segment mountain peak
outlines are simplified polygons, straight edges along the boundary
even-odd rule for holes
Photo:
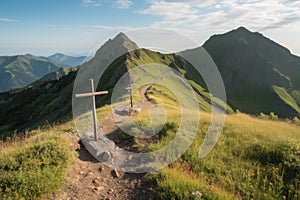
[[[105,55],[109,55],[107,54],[114,55],[112,54],[119,55],[123,55],[123,54],[133,50],[138,49],[138,48],[137,44],[129,39],[128,36],[121,32],[119,34],[112,39],[110,39],[97,51],[96,56],[102,57],[100,55],[100,54]]]
[[[252,32],[245,27],[242,26],[238,28],[234,31],[243,32]]]
[[[64,54],[60,53],[56,53],[51,56],[64,56]]]
[[[121,32],[112,40],[109,41],[114,41],[118,43],[120,43],[124,45],[130,45],[132,47],[136,48],[137,46],[134,42],[130,40],[128,36],[122,32]]]
[[[82,63],[85,59],[85,56],[81,56],[75,57],[66,55],[62,53],[56,53],[48,57],[47,58],[58,63],[62,64],[66,67],[76,66],[82,64]]]
[[[122,32],[121,32],[114,38],[118,38],[129,39],[127,35]]]
[[[256,32],[253,32],[248,29],[245,27],[242,26],[238,28],[231,31],[227,33],[229,35],[234,35],[245,36],[249,36],[255,34],[257,34],[262,35]],[[226,33],[224,34],[226,35]]]

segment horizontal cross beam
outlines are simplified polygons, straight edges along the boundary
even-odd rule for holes
[[[105,91],[95,92],[94,88],[94,84],[93,79],[90,79],[90,86],[91,92],[89,93],[75,94],[76,99],[77,98],[84,97],[92,97],[92,107],[93,105],[92,110],[93,117],[94,131],[95,141],[98,141],[97,126],[97,120],[96,109],[96,105],[95,96],[98,95],[108,94],[108,91]]]
[[[84,97],[88,97],[100,95],[108,94],[108,91],[101,91],[99,92],[86,93],[80,94],[76,94],[75,97],[77,98]]]

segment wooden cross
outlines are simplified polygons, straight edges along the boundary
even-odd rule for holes
[[[132,87],[131,86],[126,88],[125,89],[129,91],[130,97],[130,107],[133,108],[133,104],[132,95]]]
[[[94,86],[93,79],[90,79],[90,83],[91,93],[76,94],[75,96],[76,98],[87,97],[93,97],[92,100],[92,106],[93,106],[92,108],[93,116],[94,130],[95,140],[98,141],[97,126],[97,122],[96,109],[96,105],[95,96],[97,95],[101,95],[108,94],[108,91],[104,91],[96,92],[94,90]]]

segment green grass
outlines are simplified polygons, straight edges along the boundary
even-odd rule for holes
[[[236,114],[227,117],[225,126],[222,134],[216,146],[208,156],[203,159],[198,158],[199,149],[207,129],[210,117],[209,114],[202,113],[202,118],[200,127],[196,138],[194,142],[185,154],[174,164],[154,174],[148,175],[148,180],[158,192],[158,198],[177,199],[193,199],[192,192],[200,191],[203,195],[204,199],[295,199],[300,199],[300,127],[283,122],[277,121],[260,120],[244,114]],[[171,130],[171,134],[167,134],[157,143],[148,147],[152,150],[162,148],[174,133]]]
[[[141,70],[131,70],[133,77],[143,77],[143,80],[141,80],[137,81],[136,88],[140,87],[140,81],[144,83],[152,83],[154,77],[154,80],[160,77],[161,75],[166,74],[163,79],[157,81],[156,88],[160,84],[164,83],[166,85],[170,88],[177,89],[181,94],[191,96],[185,91],[189,91],[179,79],[172,76],[166,73],[170,68],[181,73],[183,77],[191,86],[197,94],[197,99],[201,110],[206,112],[210,112],[210,103],[211,101],[215,103],[221,107],[225,107],[228,113],[233,113],[233,110],[227,105],[219,99],[210,96],[210,95],[204,87],[205,85],[202,78],[194,68],[185,60],[176,54],[162,54],[157,52],[153,52],[145,49],[141,49],[130,53],[130,58],[127,63],[129,68],[139,67]],[[141,75],[145,72],[146,76]],[[183,99],[188,99],[184,97]],[[132,84],[135,85],[135,83]]]
[[[299,184],[300,178],[299,170],[300,166],[300,126],[278,120],[259,119],[242,113],[227,115],[225,126],[217,144],[210,154],[203,159],[198,158],[199,149],[202,143],[210,121],[210,113],[200,112],[200,125],[194,142],[179,160],[167,167],[155,173],[148,174],[146,178],[155,190],[158,199],[198,199],[192,192],[200,192],[203,199],[291,199],[300,199],[300,188]],[[67,146],[66,141],[60,134],[66,132],[74,131],[74,124],[69,122],[61,125],[55,125],[47,131],[43,129],[34,131],[28,134],[35,135],[45,131],[44,136],[30,138],[21,144],[9,146],[0,150],[0,196],[4,199],[37,199],[44,198],[62,186],[66,171],[71,162],[74,155]],[[146,151],[151,151],[159,149],[169,143],[175,136],[180,120],[179,104],[170,90],[160,85],[154,85],[147,93],[147,97],[157,104],[163,105],[167,114],[167,122],[152,144],[147,147]],[[149,117],[147,112],[143,112],[134,117],[137,123],[147,125],[149,122]],[[111,106],[107,105],[97,109],[98,119],[102,119],[110,113]]]
[[[300,113],[300,109],[297,103],[293,97],[287,92],[285,88],[276,86],[273,86],[273,88],[276,93],[285,103],[286,104],[293,108],[294,109],[299,113]],[[295,96],[299,93],[294,92],[293,96]]]
[[[300,90],[293,90],[291,93],[292,97],[297,101],[299,107],[300,105]]]
[[[300,198],[300,126],[288,122],[277,120],[261,119],[240,113],[229,115],[227,116],[224,128],[217,144],[208,156],[203,159],[198,158],[200,147],[203,141],[209,125],[211,114],[202,112],[200,114],[201,118],[198,133],[193,143],[184,155],[177,161],[166,168],[152,174],[147,174],[147,179],[152,186],[157,192],[157,199],[197,199],[191,194],[198,191],[203,195],[201,199],[264,199],[268,200],[275,199],[286,199],[295,200]],[[146,95],[154,102],[163,105],[168,115],[167,119],[167,123],[163,129],[158,135],[159,140],[155,140],[147,147],[146,151],[153,151],[162,148],[172,140],[176,133],[176,127],[180,120],[179,104],[173,100],[174,95],[164,87],[155,85]],[[140,124],[149,123],[144,112],[136,117]]]
[[[60,188],[63,184],[68,167],[72,162],[74,160],[75,156],[68,145],[66,138],[59,134],[45,134],[41,136],[34,137],[18,143],[9,145],[8,147],[1,149],[0,160],[0,195],[1,199],[39,199],[44,198]]]

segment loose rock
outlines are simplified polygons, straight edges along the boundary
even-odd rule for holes
[[[119,178],[120,176],[119,172],[115,169],[112,171],[112,175],[116,178]]]

